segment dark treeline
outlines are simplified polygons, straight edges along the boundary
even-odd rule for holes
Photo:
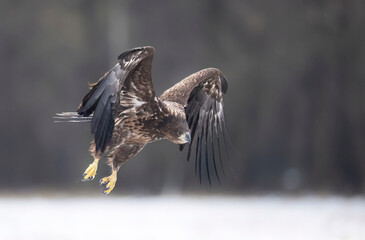
[[[249,192],[254,191],[281,191],[296,192],[307,191],[355,194],[365,192],[365,27],[365,1],[359,0],[288,1],[219,0],[167,2],[163,1],[9,1],[2,0],[0,4],[0,60],[1,80],[0,97],[1,121],[0,150],[1,154],[0,189],[96,189],[97,182],[81,183],[81,175],[92,159],[87,152],[91,136],[89,126],[78,124],[54,124],[52,117],[57,111],[75,111],[87,89],[87,83],[95,81],[115,64],[117,56],[123,51],[133,47],[152,44],[156,49],[153,68],[154,85],[158,95],[187,75],[207,67],[216,67],[222,70],[228,79],[229,87],[225,100],[225,108],[231,140],[237,152],[231,150],[233,175],[226,168],[227,180],[213,191]],[[120,170],[116,188],[120,192],[149,192],[210,190],[194,176],[194,163],[185,161],[186,152],[180,154],[178,147],[165,140],[148,146]],[[108,168],[101,163],[97,180],[108,173]]]

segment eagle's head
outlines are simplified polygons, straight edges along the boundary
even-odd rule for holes
[[[190,143],[191,139],[190,130],[188,124],[186,120],[186,116],[185,111],[183,106],[174,102],[166,101],[159,101],[164,116],[158,127],[160,132],[163,136],[165,138],[176,144],[182,145],[183,144]]]
[[[179,135],[176,137],[174,137],[176,138],[170,141],[172,141],[176,144],[184,144],[189,143],[189,145],[191,140],[190,131],[188,132],[178,132]]]
[[[168,122],[166,125],[163,130],[165,138],[176,144],[183,144],[190,143],[191,139],[190,130],[187,123],[185,119],[173,118],[167,120]]]

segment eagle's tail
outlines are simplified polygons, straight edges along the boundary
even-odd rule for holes
[[[76,112],[63,112],[61,113],[56,113],[56,116],[52,117],[56,120],[53,122],[91,122],[93,115],[90,115],[85,117],[81,115],[80,115]]]

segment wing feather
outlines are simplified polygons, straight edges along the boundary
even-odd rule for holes
[[[223,159],[221,148],[225,148],[226,157],[229,158],[226,141],[227,131],[225,124],[223,108],[223,94],[227,93],[228,83],[220,70],[213,68],[209,68],[200,71],[184,79],[163,93],[160,97],[161,100],[173,101],[182,104],[185,108],[186,117],[191,133],[191,143],[188,149],[187,160],[189,161],[193,148],[195,148],[195,170],[199,177],[200,182],[203,174],[207,176],[209,182],[211,185],[211,171],[216,177],[218,182],[220,183],[219,173],[215,151],[218,150],[218,156],[222,173],[224,176]],[[206,165],[203,173],[202,164]],[[220,139],[223,135],[223,146]]]
[[[91,88],[84,98],[77,111],[80,116],[87,117],[93,114],[91,122],[91,129],[96,145],[96,151],[104,152],[107,145],[110,141],[113,133],[116,116],[121,112],[129,108],[134,108],[142,103],[149,103],[154,99],[155,95],[153,88],[151,76],[151,67],[154,50],[152,47],[142,47],[123,52],[118,58],[119,63],[117,64],[101,78],[95,83],[90,85]]]
[[[210,174],[208,157],[208,126],[209,126],[208,122],[209,120],[207,115],[205,115],[205,125],[204,129],[205,137],[205,162],[207,175],[209,183],[211,186],[211,181]]]

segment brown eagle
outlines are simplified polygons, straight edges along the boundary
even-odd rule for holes
[[[117,172],[123,163],[138,153],[149,143],[163,139],[167,139],[180,146],[180,151],[188,143],[188,161],[195,144],[195,168],[201,179],[202,173],[202,161],[205,165],[206,173],[210,183],[210,170],[214,172],[219,182],[215,153],[219,152],[220,166],[222,167],[221,145],[224,141],[222,148],[226,148],[225,139],[226,130],[223,109],[223,93],[226,93],[228,86],[227,81],[221,71],[215,68],[209,68],[202,70],[187,77],[163,93],[160,97],[156,97],[151,78],[151,68],[154,51],[153,47],[148,46],[131,49],[119,55],[117,64],[95,83],[90,84],[90,90],[83,99],[76,112],[66,112],[57,114],[58,121],[79,122],[91,122],[91,131],[94,138],[91,144],[90,151],[94,160],[85,171],[82,180],[87,181],[94,179],[100,158],[106,156],[112,171],[111,175],[100,179],[100,186],[103,193],[108,195],[113,189],[117,180]]]

